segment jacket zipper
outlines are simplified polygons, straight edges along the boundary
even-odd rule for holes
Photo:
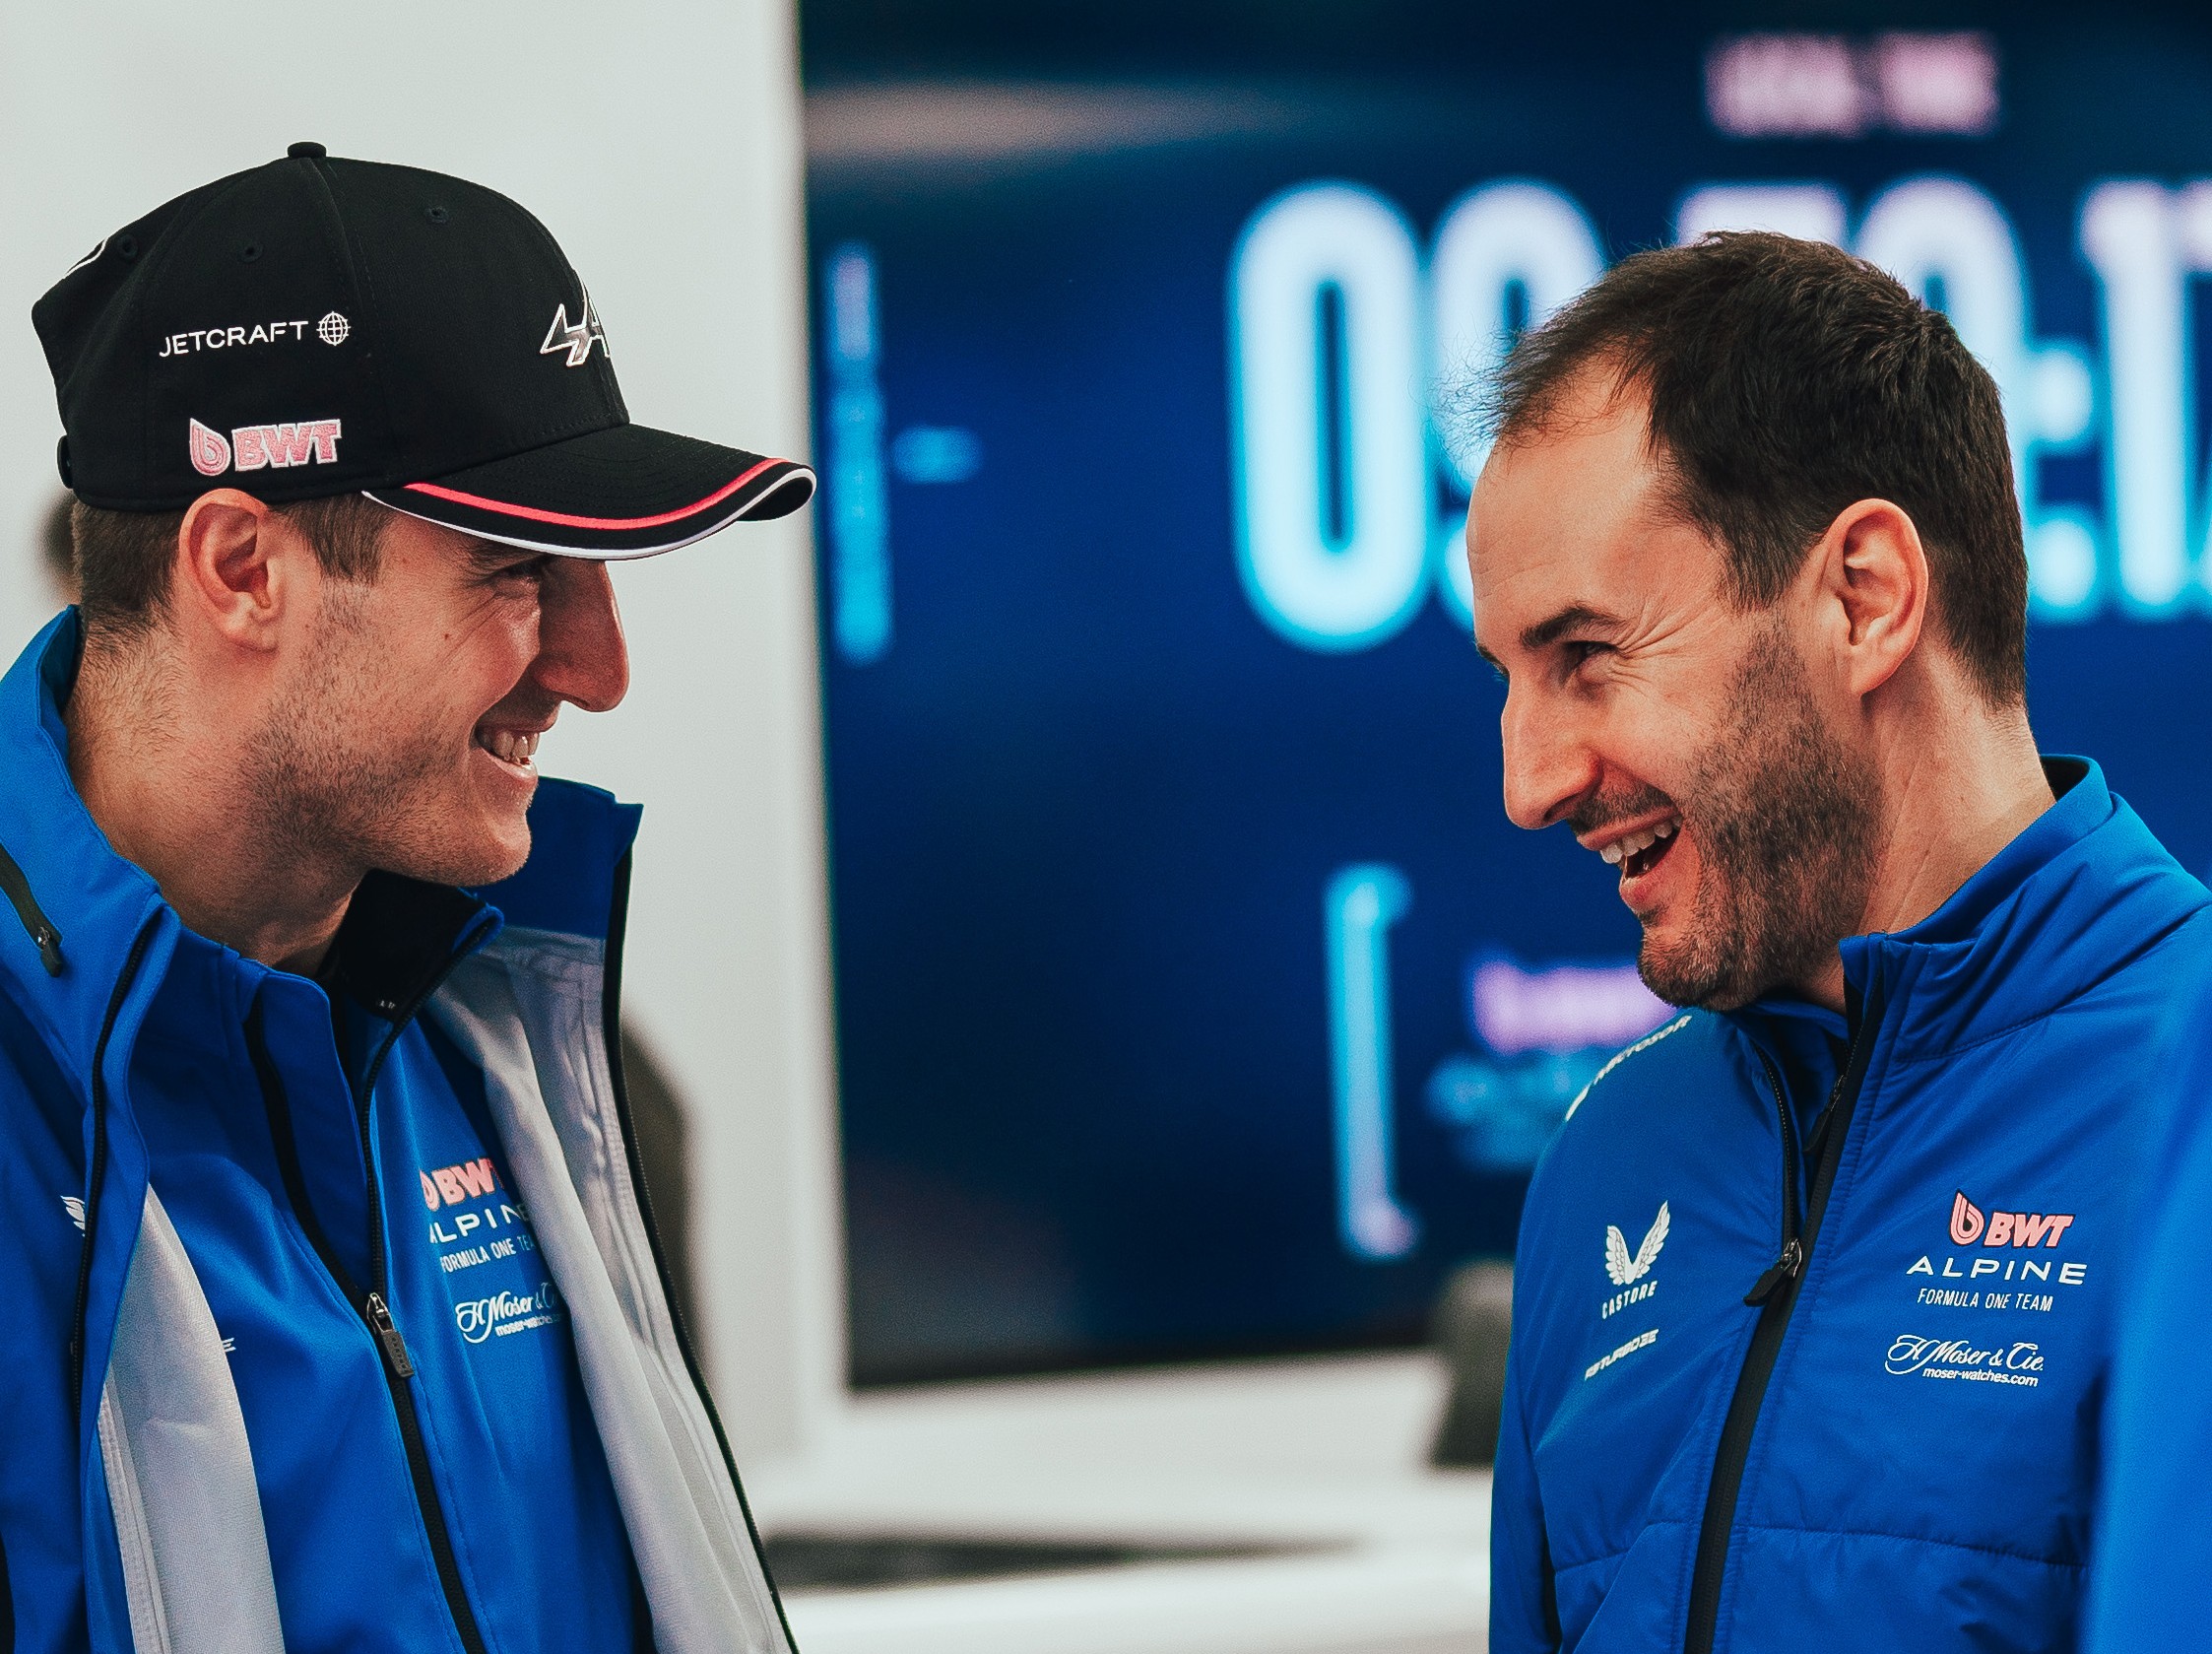
[[[281,1170],[295,1212],[329,1274],[352,1304],[376,1346],[402,1441],[419,1509],[450,1614],[466,1654],[488,1654],[461,1577],[411,1389],[416,1369],[388,1304],[389,1284],[381,1197],[369,1120],[374,1081],[399,1035],[465,954],[458,947],[448,964],[410,1002],[396,1011],[389,1030],[368,1063],[353,1095],[364,1166],[371,1282],[364,1291],[350,1279],[312,1214],[298,1166],[282,1081],[266,1045],[258,998],[246,1022],[248,1042],[277,1139]]]
[[[1799,1232],[1798,1195],[1799,1156],[1794,1122],[1777,1067],[1763,1048],[1757,1053],[1776,1107],[1783,1153],[1781,1247],[1776,1261],[1758,1278],[1744,1300],[1746,1304],[1764,1304],[1784,1279],[1795,1276],[1801,1267],[1803,1255]]]
[[[155,933],[156,925],[150,921],[136,934],[122,969],[111,992],[93,1056],[90,1085],[92,1138],[78,1277],[76,1287],[70,1347],[72,1391],[81,1401],[84,1387],[91,1277],[108,1151],[106,1122],[107,1104],[104,1060],[123,1002],[130,991]]]
[[[1847,984],[1847,1011],[1853,1030],[1850,1052],[1829,1103],[1827,1122],[1820,1136],[1820,1156],[1807,1192],[1803,1225],[1796,1224],[1797,1149],[1793,1122],[1772,1062],[1760,1052],[1781,1112],[1785,1186],[1783,1246],[1779,1257],[1755,1282],[1743,1300],[1761,1311],[1722,1428],[1697,1544],[1689,1599],[1684,1654],[1711,1654],[1734,1518],[1747,1458],[1763,1401],[1827,1207],[1870,1051],[1874,1021]]]
[[[4,846],[0,846],[0,892],[5,893],[36,949],[43,966],[49,976],[60,976],[64,966],[60,933],[39,907],[27,878]]]
[[[458,947],[446,965],[414,998],[395,1013],[385,1037],[365,1067],[355,1096],[366,1183],[366,1206],[372,1285],[359,1301],[359,1312],[377,1342],[425,1526],[451,1613],[467,1654],[488,1654],[465,1590],[444,1519],[411,1387],[415,1369],[399,1330],[388,1309],[389,1272],[380,1184],[376,1169],[370,1111],[375,1081],[396,1040],[464,955]]]

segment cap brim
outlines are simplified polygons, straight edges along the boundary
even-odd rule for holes
[[[815,476],[805,464],[753,454],[632,424],[594,431],[438,478],[367,492],[369,497],[391,508],[484,539],[599,562],[648,557],[691,543],[738,521],[777,518],[803,507],[814,492]]]

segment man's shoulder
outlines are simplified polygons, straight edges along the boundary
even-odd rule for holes
[[[1545,1184],[1584,1172],[1591,1163],[1642,1146],[1647,1138],[1676,1138],[1699,1117],[1718,1113],[1729,1094],[1744,1088],[1750,1077],[1746,1059],[1753,1061],[1743,1037],[1725,1018],[1702,1010],[1677,1011],[1652,1030],[1611,1056],[1570,1104],[1561,1126],[1539,1161],[1529,1199],[1534,1203]]]
[[[2186,894],[2195,896],[2169,925],[2151,934],[2141,955],[2129,961],[2136,969],[2146,968],[2165,973],[2180,971],[2191,986],[2212,982],[2212,893],[2199,893],[2185,889]]]
[[[1516,1357],[1529,1384],[1528,1403],[1541,1412],[1594,1357],[1592,1342],[1611,1335],[1607,1297],[1626,1291],[1624,1307],[1653,1294],[1654,1266],[1664,1251],[1668,1301],[1691,1306],[1710,1296],[1704,1278],[1726,1279],[1729,1303],[1772,1256],[1774,1168],[1779,1129],[1758,1049],[1731,1018],[1706,1011],[1677,1012],[1605,1064],[1577,1102],[1540,1160],[1529,1190],[1517,1247],[1514,1313]]]
[[[2061,1007],[2109,1041],[2113,1056],[2130,1064],[2163,1067],[2176,1055],[2203,1041],[2202,1025],[2176,1013],[2182,1005],[2195,1006],[2212,988],[2212,896],[2187,902],[2179,898],[2202,892],[2185,874],[2171,880],[2170,905],[2164,912],[2134,913],[2113,924],[2097,942],[2108,952],[2103,967]]]
[[[2114,798],[2113,817],[2064,859],[2065,889],[2052,905],[2072,922],[2054,927],[2052,935],[2084,941],[2092,958],[2101,956],[2100,984],[2143,971],[2212,970],[2212,892],[2174,856],[2124,801]]]
[[[85,1104],[81,1088],[39,1023],[13,997],[10,984],[0,978],[0,1155],[20,1159],[20,1147],[34,1137],[41,1141],[58,1138],[73,1144],[81,1138]]]
[[[1727,1018],[1705,1011],[1678,1012],[1608,1060],[1576,1099],[1534,1170],[1524,1210],[1521,1257],[1542,1259],[1544,1238],[1561,1226],[1576,1227],[1631,1185],[1642,1186],[1656,1170],[1685,1161],[1710,1166],[1739,1158],[1750,1139],[1773,1130],[1772,1104],[1762,1088],[1757,1051]]]
[[[84,1089],[0,983],[0,1185],[9,1195],[8,1235],[0,1239],[0,1293],[38,1295],[34,1286],[58,1270],[73,1275],[84,1215]],[[17,1356],[42,1334],[43,1318],[21,1318],[0,1345]]]

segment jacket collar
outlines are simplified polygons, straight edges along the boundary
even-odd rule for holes
[[[1849,938],[1841,946],[1847,982],[1862,1004],[1882,1006],[1900,1055],[1936,1054],[2049,1014],[2086,993],[2212,903],[2205,889],[2173,859],[2129,807],[2110,791],[2098,766],[2086,759],[2054,758],[2044,761],[2057,800],[1925,919],[1901,932]]]
[[[332,945],[325,980],[378,1017],[394,1021],[419,1006],[458,956],[472,952],[496,934],[501,915],[480,898],[459,890],[372,870],[358,889]]]
[[[75,608],[58,615],[31,643],[0,682],[0,772],[9,778],[0,795],[0,843],[15,861],[33,899],[57,932],[62,970],[50,974],[28,928],[11,908],[0,904],[0,989],[15,998],[44,1034],[51,1048],[80,1080],[88,1076],[114,987],[140,932],[168,912],[153,878],[114,852],[77,795],[67,764],[67,731],[61,714],[77,676],[82,635]]]

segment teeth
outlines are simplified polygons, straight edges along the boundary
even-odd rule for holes
[[[537,733],[495,729],[486,733],[481,742],[488,752],[503,761],[518,767],[530,767],[539,737]]]
[[[1625,835],[1601,847],[1598,853],[1607,865],[1616,866],[1647,849],[1655,843],[1671,837],[1678,829],[1678,824],[1670,820]]]

